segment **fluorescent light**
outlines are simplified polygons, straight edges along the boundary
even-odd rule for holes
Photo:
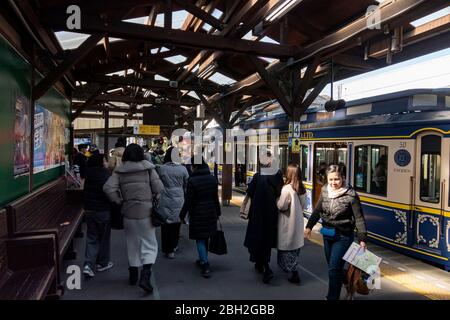
[[[303,0],[286,0],[281,4],[271,13],[265,19],[271,22],[281,16],[295,5],[301,2]]]

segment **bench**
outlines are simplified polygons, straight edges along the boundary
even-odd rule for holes
[[[56,240],[55,247],[57,262],[57,268],[58,282],[60,278],[60,265],[64,257],[67,259],[75,259],[76,255],[73,249],[72,241],[80,226],[83,217],[82,191],[66,191],[66,177],[62,177],[48,184],[8,205],[7,212],[8,237],[11,239],[19,237],[30,237],[44,235],[54,235]]]
[[[53,234],[27,237],[17,237],[13,239],[8,239],[7,234],[6,212],[0,209],[0,300],[41,300],[56,291],[57,285],[57,266],[55,254],[56,246],[55,248],[56,240]]]

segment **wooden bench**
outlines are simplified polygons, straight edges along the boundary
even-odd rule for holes
[[[55,254],[56,250],[56,240],[53,234],[25,237],[17,237],[13,239],[7,239],[7,233],[6,212],[0,209],[0,300],[41,300],[56,291],[57,285],[57,263]]]
[[[56,250],[58,282],[60,278],[60,267],[63,257],[70,259],[74,259],[76,255],[72,250],[72,241],[82,221],[83,213],[82,197],[80,195],[83,191],[66,191],[66,179],[62,177],[53,182],[46,185],[7,206],[8,238],[26,237],[44,235],[54,235],[56,242]]]

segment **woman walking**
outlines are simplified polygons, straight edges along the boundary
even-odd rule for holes
[[[256,173],[248,186],[247,193],[251,200],[248,224],[244,244],[248,249],[250,256],[250,261],[255,263],[255,268],[258,272],[263,273],[263,282],[268,283],[273,277],[273,272],[269,266],[272,248],[277,248],[278,209],[277,206],[277,198],[280,196],[283,183],[282,173],[278,171],[276,174],[266,174]],[[265,164],[261,164],[262,167],[268,168],[272,165],[270,160]]]
[[[301,170],[298,164],[288,164],[286,172],[286,181],[277,204],[279,209],[278,222],[278,265],[286,272],[291,272],[291,277],[287,279],[292,283],[297,284],[301,283],[298,271],[300,249],[304,244],[304,219],[303,212],[306,207],[306,191],[301,180]]]
[[[154,165],[144,159],[143,149],[138,144],[130,144],[126,148],[123,154],[121,166],[117,167],[115,171],[104,187],[104,191],[112,202],[123,205],[121,210],[124,217],[124,228],[126,237],[129,266],[130,285],[136,285],[138,278],[138,268],[143,265],[138,286],[150,294],[153,290],[150,280],[152,266],[155,262],[157,256],[158,248],[155,232],[155,228],[152,224],[150,216],[151,216],[152,203],[153,197],[158,197],[163,189],[163,185],[155,169]]]
[[[322,227],[321,232],[323,235],[325,255],[328,264],[329,280],[329,287],[327,297],[328,300],[338,300],[340,297],[340,293],[343,281],[343,273],[344,261],[342,258],[354,240],[354,230],[356,225],[358,238],[360,242],[361,247],[366,248],[366,238],[367,236],[365,220],[361,208],[359,197],[351,187],[345,187],[340,166],[334,165],[330,165],[326,171],[327,183],[322,189],[319,200],[307,224],[304,234],[306,238],[310,238],[312,229],[319,219],[322,219]]]
[[[218,218],[221,214],[221,210],[218,195],[218,184],[216,178],[211,174],[208,166],[203,159],[201,164],[196,164],[193,156],[191,161],[193,172],[188,181],[186,200],[180,216],[183,221],[189,211],[189,238],[196,240],[197,249],[199,258],[197,263],[201,269],[201,275],[206,278],[210,278],[210,266],[208,258],[208,240],[217,230],[217,222]]]
[[[177,148],[170,147],[166,152],[163,165],[158,167],[157,171],[164,186],[160,199],[158,209],[163,216],[168,217],[167,222],[161,226],[161,233],[162,251],[168,258],[173,259],[175,250],[178,246],[179,235],[180,231],[180,213],[184,203],[184,197],[189,176],[187,169],[183,165],[172,162],[172,153],[179,155],[179,149]]]
[[[87,233],[86,240],[85,259],[83,272],[87,277],[91,277],[95,276],[95,271],[100,272],[105,271],[113,267],[113,262],[110,261],[110,236],[111,232],[110,217],[110,204],[107,198],[103,192],[103,187],[110,176],[109,170],[105,166],[105,160],[104,156],[98,153],[94,153],[87,161],[87,166],[85,171],[86,177],[83,194],[86,224],[87,224]]]

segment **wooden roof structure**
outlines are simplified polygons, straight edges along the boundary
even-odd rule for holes
[[[446,48],[450,42],[450,19],[448,15],[415,28],[410,22],[448,6],[446,0],[386,0],[382,2],[365,0],[136,0],[5,0],[0,9],[0,25],[10,40],[20,44],[21,49],[40,70],[45,77],[33,87],[33,99],[37,100],[53,85],[57,85],[72,99],[73,117],[103,117],[91,111],[111,112],[130,119],[141,112],[141,107],[152,105],[163,108],[174,108],[181,124],[195,120],[196,105],[203,104],[206,108],[206,118],[214,118],[223,127],[230,127],[238,121],[247,108],[259,103],[276,99],[291,119],[298,119],[330,80],[330,72],[334,69],[334,79],[339,80]],[[89,35],[77,48],[64,50],[56,36],[61,30]],[[72,29],[73,15],[72,4],[80,9],[81,29]],[[174,28],[173,17],[177,14],[185,13],[181,26]],[[214,75],[226,76],[228,83],[214,81]],[[378,6],[375,12],[368,16],[369,6]],[[173,57],[181,58],[174,62]]]

